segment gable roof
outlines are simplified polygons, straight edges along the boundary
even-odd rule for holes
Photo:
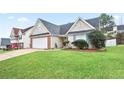
[[[49,22],[42,19],[39,20],[44,24],[44,25],[50,32],[51,34],[56,35],[63,35],[67,33],[67,32],[72,26],[75,22],[65,24],[59,25],[54,24]],[[84,20],[87,22],[92,26],[96,28],[99,28],[99,17],[95,18],[91,18],[93,19]]]
[[[18,28],[13,27],[12,30],[13,28],[12,32],[13,30],[14,36],[18,36],[20,30],[22,33],[23,33],[34,27],[35,26],[31,26],[29,27],[24,29]]]
[[[60,27],[59,26],[49,22],[42,19],[39,19],[50,32],[50,33],[54,35],[58,35],[60,30]]]
[[[14,34],[14,36],[18,36],[19,31],[21,31],[23,34],[24,30],[23,29],[17,28],[13,28],[13,30],[12,30]]]
[[[10,42],[10,38],[1,38],[1,44],[0,45],[4,46],[12,44]]]
[[[60,25],[60,35],[62,35],[66,34],[67,31],[71,28],[74,23],[73,21],[72,23],[71,23]]]
[[[87,20],[82,19],[79,17],[74,23],[71,27],[66,33],[67,35],[71,30],[75,25],[76,25],[78,21],[82,21],[84,23],[88,26],[89,26],[91,31],[91,29],[95,29],[95,27],[94,27],[90,24],[87,22],[85,21]]]
[[[57,25],[50,22],[46,21],[42,19],[39,19],[44,25],[52,35],[62,35],[66,34],[69,29],[70,29],[75,22],[67,23],[68,24]],[[96,18],[94,18],[85,20],[88,24],[96,28],[99,28],[99,19],[101,18],[98,17]],[[15,36],[19,36],[18,35],[19,30],[23,33],[34,27],[35,26],[33,26],[23,29],[17,28],[13,28],[13,29]]]
[[[94,27],[98,29],[100,24],[100,17],[96,17],[96,18],[87,19],[86,22],[87,22],[93,26]]]
[[[42,19],[39,20],[42,21],[42,22],[45,26],[50,32],[51,34],[56,35],[64,35],[70,28],[74,23],[73,21],[73,23],[69,23],[61,25],[56,25],[47,21],[46,21]]]

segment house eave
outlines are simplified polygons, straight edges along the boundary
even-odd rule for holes
[[[91,30],[83,30],[70,32],[67,34],[73,34],[80,33],[84,33],[88,32],[86,33],[93,31],[93,29],[89,29]]]
[[[45,37],[46,35],[46,37],[51,35],[48,33],[44,33],[42,34],[30,35],[31,38],[36,37]]]
[[[59,37],[66,37],[68,35],[56,35]]]

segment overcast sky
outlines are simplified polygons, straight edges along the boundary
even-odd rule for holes
[[[24,29],[22,28],[26,28],[35,24],[36,20],[39,18],[46,20],[55,24],[63,24],[75,21],[77,18],[78,17],[82,17],[80,18],[87,19],[97,17],[101,14],[97,13],[10,13],[6,14],[8,13],[3,14],[5,13],[2,14],[1,12],[0,17],[0,38],[3,37],[9,37],[12,27],[18,27]],[[115,19],[116,24],[124,24],[124,13],[113,13],[113,14],[111,13],[110,15],[113,15]]]

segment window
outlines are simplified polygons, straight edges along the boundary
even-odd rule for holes
[[[18,35],[18,39],[22,39],[22,35],[21,30]]]
[[[22,39],[22,35],[19,35],[18,39]]]
[[[81,39],[86,40],[86,34],[81,34],[83,35],[77,35],[75,36],[75,40]]]

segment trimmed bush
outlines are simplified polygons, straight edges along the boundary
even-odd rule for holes
[[[89,47],[88,43],[86,41],[82,39],[79,39],[73,42],[72,43],[72,44],[80,49],[85,49]]]
[[[105,46],[105,42],[106,38],[102,32],[100,31],[95,30],[95,31],[92,32],[88,34],[88,36],[89,40],[94,47],[94,48],[98,49],[106,47]]]

